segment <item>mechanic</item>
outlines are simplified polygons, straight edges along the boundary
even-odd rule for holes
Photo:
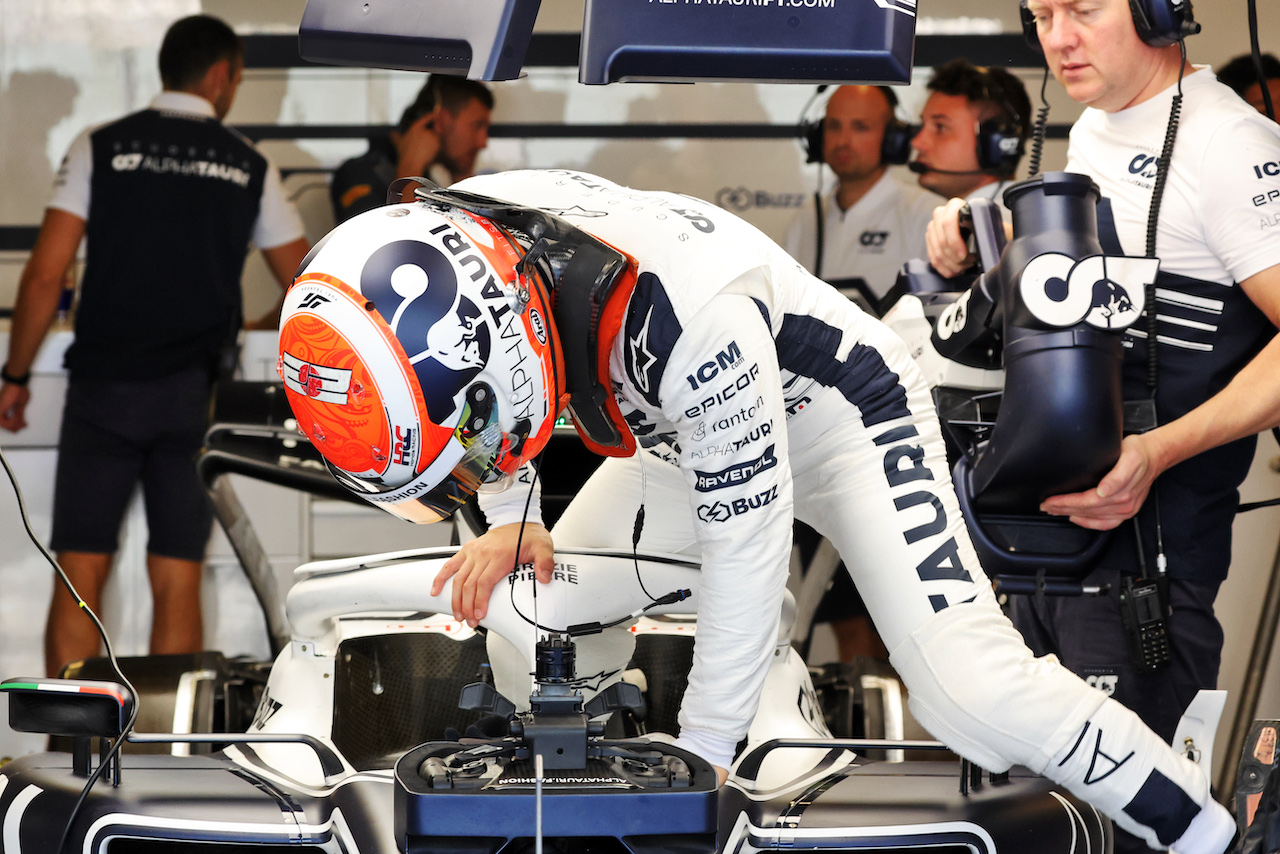
[[[335,171],[330,186],[330,197],[337,223],[366,210],[385,204],[388,185],[400,177],[427,176],[442,184],[449,184],[474,174],[479,153],[486,147],[494,98],[489,88],[481,82],[450,75],[432,74],[402,114],[395,129],[389,135],[372,138],[365,154],[344,161]]]
[[[785,246],[787,251],[815,275],[833,284],[841,293],[876,311],[906,260],[925,257],[925,233],[938,199],[932,194],[896,179],[888,167],[909,158],[912,128],[895,117],[899,99],[890,86],[839,86],[826,102],[823,120],[806,126],[806,143],[809,155],[830,168],[837,182],[825,197],[815,192],[812,201],[793,220]],[[860,655],[884,660],[888,655],[848,574],[838,569],[812,620],[832,625],[840,661],[850,662]],[[811,553],[817,545],[816,534],[805,526],[798,528],[795,537],[803,553]]]
[[[212,382],[231,363],[242,318],[241,274],[250,242],[257,244],[281,288],[287,287],[308,249],[300,217],[284,193],[278,171],[248,141],[223,125],[241,80],[244,47],[232,29],[219,19],[199,14],[179,20],[168,29],[159,52],[163,90],[149,108],[82,133],[73,142],[61,166],[37,241],[20,279],[6,363],[0,374],[0,426],[13,432],[25,428],[31,366],[58,309],[64,278],[82,238],[87,238],[87,258],[75,320],[75,338],[65,357],[69,376],[57,461],[51,547],[82,600],[97,612],[117,546],[119,529],[135,485],[142,482],[148,525],[147,566],[153,597],[152,654],[196,652],[204,648],[200,598],[203,559],[212,524],[212,508],[195,470],[195,457],[204,440]],[[66,663],[99,654],[99,633],[62,586],[55,584],[44,641],[48,674],[57,675]]]
[[[435,596],[451,581],[455,616],[477,625],[495,588],[520,560],[547,583],[553,571],[552,535],[540,524],[532,465],[566,399],[586,443],[611,455],[570,505],[555,534],[565,545],[630,549],[634,529],[642,549],[699,556],[703,567],[695,651],[677,742],[713,762],[723,779],[757,706],[776,639],[788,570],[793,517],[807,522],[838,546],[908,689],[915,718],[959,753],[994,771],[1020,763],[1061,783],[1155,845],[1191,854],[1220,853],[1235,832],[1231,817],[1211,798],[1206,776],[1141,724],[1136,716],[1049,659],[1035,659],[1002,613],[972,549],[948,475],[943,442],[925,382],[901,338],[805,271],[757,229],[719,208],[683,195],[632,190],[577,171],[530,171],[476,177],[417,203],[364,214],[333,231],[290,290],[281,327],[281,372],[297,419],[343,483],[390,512],[422,522],[445,518],[487,481],[518,482],[506,491],[479,493],[491,530],[463,546],[432,583]],[[588,673],[592,643],[634,642],[624,628],[578,639],[579,673]],[[545,228],[533,227],[546,212],[564,215]]]
[[[908,166],[918,175],[919,185],[945,198],[990,199],[1003,205],[1002,194],[1014,178],[1030,133],[1031,104],[1022,81],[1005,69],[976,66],[961,57],[936,67],[926,87],[931,93],[922,109],[921,126],[911,143],[917,157]]]
[[[839,86],[827,102],[823,120],[813,126],[807,143],[811,154],[830,168],[837,182],[824,198],[819,194],[795,217],[786,240],[785,249],[812,273],[845,291],[852,289],[874,309],[892,286],[905,260],[925,257],[925,231],[938,201],[935,196],[896,179],[888,166],[908,159],[911,129],[894,116],[899,100],[890,86]]]
[[[1241,485],[1255,452],[1254,432],[1275,418],[1275,396],[1262,394],[1280,370],[1280,349],[1275,340],[1280,301],[1280,167],[1280,130],[1215,79],[1211,69],[1186,65],[1179,41],[1192,28],[1189,4],[1150,0],[1132,6],[1123,0],[1078,3],[1067,0],[1023,0],[1024,21],[1069,96],[1088,107],[1071,131],[1067,169],[1090,176],[1103,192],[1097,215],[1102,246],[1110,254],[1145,255],[1160,160],[1167,162],[1168,178],[1156,221],[1154,253],[1161,263],[1156,286],[1157,347],[1154,391],[1150,385],[1147,324],[1140,320],[1125,334],[1125,400],[1154,400],[1158,430],[1126,437],[1119,461],[1094,490],[1047,499],[1041,509],[1090,528],[1109,529],[1136,515],[1136,523],[1116,532],[1103,559],[1085,583],[1110,584],[1110,595],[1099,597],[1013,597],[1013,619],[1038,653],[1054,652],[1073,670],[1107,687],[1164,738],[1171,738],[1184,710],[1200,688],[1216,687],[1223,637],[1212,606],[1231,559],[1231,531]],[[1163,575],[1168,586],[1166,612],[1173,662],[1149,672],[1129,661],[1119,598],[1126,577]],[[930,260],[939,271],[952,276],[970,262],[956,225],[957,198],[936,212],[929,231]],[[1166,128],[1176,128],[1171,159],[1164,151]],[[1175,95],[1185,97],[1179,122],[1171,118]]]

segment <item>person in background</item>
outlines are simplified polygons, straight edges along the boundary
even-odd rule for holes
[[[897,94],[888,86],[848,85],[837,88],[827,101],[824,116],[809,139],[810,155],[831,169],[837,181],[824,198],[820,193],[793,220],[784,248],[811,272],[866,307],[877,310],[907,259],[925,257],[925,230],[938,200],[932,194],[895,178],[889,166],[904,162],[909,155],[910,128],[896,118]],[[836,636],[839,658],[846,663],[861,655],[887,660],[887,653],[868,616],[864,603],[843,567],[838,567],[815,615],[814,623],[830,623]],[[796,543],[807,563],[820,538],[802,523],[796,530]]]
[[[329,190],[336,222],[341,222],[357,214],[386,203],[386,193],[389,184],[401,177],[426,176],[445,186],[475,174],[478,155],[488,145],[488,134],[494,102],[492,92],[483,83],[456,76],[431,74],[409,107],[404,110],[396,127],[389,135],[372,138],[365,154],[345,161],[335,171]]]
[[[1046,499],[1041,509],[1093,529],[1119,528],[1086,583],[1110,589],[1108,595],[1085,597],[1012,597],[1011,616],[1037,654],[1054,653],[1072,670],[1096,681],[1168,740],[1198,689],[1216,687],[1224,636],[1213,603],[1231,562],[1232,524],[1257,443],[1252,432],[1276,418],[1272,379],[1280,372],[1276,327],[1280,320],[1280,243],[1273,224],[1280,221],[1280,179],[1259,166],[1280,161],[1280,127],[1261,116],[1216,79],[1211,69],[1185,63],[1179,40],[1197,29],[1186,6],[1162,4],[1162,27],[1135,13],[1125,0],[1096,0],[1084,15],[1073,0],[1023,0],[1023,19],[1070,98],[1088,107],[1071,130],[1066,170],[1090,176],[1102,191],[1098,220],[1100,244],[1108,254],[1145,256],[1158,169],[1168,169],[1154,234],[1154,255],[1161,260],[1156,288],[1156,370],[1153,388],[1147,352],[1153,343],[1143,320],[1125,333],[1125,401],[1154,401],[1155,430],[1125,437],[1118,462],[1093,490]],[[1120,595],[1135,578],[1160,581],[1168,589],[1160,604],[1172,656],[1159,668],[1129,654]],[[929,232],[930,261],[943,274],[956,274],[971,261],[955,221],[962,201],[956,198],[937,211]],[[1182,97],[1171,156],[1163,153],[1178,92]],[[1142,850],[1142,841],[1121,835],[1117,851]]]
[[[1217,79],[1230,88],[1261,113],[1266,113],[1266,107],[1261,84],[1252,55],[1246,54],[1234,58],[1221,67],[1217,72]],[[1262,76],[1266,83],[1274,111],[1280,111],[1280,59],[1269,53],[1261,54]]]
[[[889,166],[904,162],[909,154],[910,129],[894,116],[899,99],[889,86],[848,85],[837,88],[826,104],[825,115],[809,142],[811,152],[830,168],[837,182],[825,196],[818,195],[797,215],[790,228],[785,247],[807,270],[875,308],[893,285],[904,261],[925,255],[924,233],[937,202],[935,196],[894,178]]]
[[[960,57],[937,67],[927,85],[930,94],[921,113],[922,126],[911,142],[916,155],[909,168],[917,174],[920,186],[946,198],[991,199],[1003,205],[1002,194],[1014,179],[1031,130],[1031,105],[1023,83],[1005,69],[976,66]]]
[[[281,288],[287,288],[308,249],[300,217],[285,195],[277,169],[243,137],[222,124],[241,84],[244,48],[235,32],[217,17],[198,15],[177,20],[166,32],[158,57],[163,90],[148,108],[79,134],[64,159],[35,246],[20,278],[6,363],[0,373],[0,426],[13,432],[25,428],[31,367],[57,311],[64,278],[83,237],[87,241],[87,259],[75,321],[75,340],[65,355],[69,378],[59,443],[51,547],[85,605],[97,611],[118,543],[118,532],[135,485],[142,483],[149,534],[146,563],[154,602],[150,653],[189,653],[204,648],[200,593],[203,560],[213,513],[194,465],[203,440],[212,385],[243,323],[241,276],[250,243],[258,245]],[[47,672],[55,676],[66,663],[98,654],[98,632],[65,589],[56,583],[44,640]]]

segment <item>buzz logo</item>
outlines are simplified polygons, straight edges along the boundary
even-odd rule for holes
[[[352,376],[352,370],[327,367],[307,362],[285,351],[282,358],[281,375],[286,386],[289,390],[320,402],[344,405],[348,402],[348,392],[350,388]]]
[[[734,516],[738,516],[772,503],[777,497],[777,485],[747,498],[736,499],[729,503],[717,501],[709,505],[699,505],[697,512],[698,518],[706,523],[727,521]]]
[[[1099,329],[1120,331],[1131,325],[1140,315],[1144,307],[1146,286],[1154,282],[1159,266],[1159,259],[1124,256],[1090,256],[1078,261],[1060,253],[1045,253],[1032,259],[1022,270],[1018,287],[1023,301],[1033,316],[1047,325],[1066,328],[1083,321]]]

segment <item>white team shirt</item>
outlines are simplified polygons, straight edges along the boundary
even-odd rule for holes
[[[1199,66],[1182,80],[1184,100],[1168,181],[1161,204],[1156,249],[1162,271],[1229,286],[1280,262],[1280,192],[1280,177],[1270,172],[1280,172],[1280,128],[1221,84],[1207,67]],[[1120,241],[1126,254],[1145,255],[1147,221],[1156,169],[1176,87],[1171,88],[1131,108],[1112,113],[1087,108],[1071,131],[1067,170],[1091,176],[1111,203]]]
[[[286,196],[279,171],[268,159],[259,213],[252,232],[252,240],[260,249],[268,249],[289,243],[304,236],[303,223],[293,203]],[[92,175],[92,154],[91,135],[99,125],[85,129],[73,140],[55,178],[53,194],[48,206],[68,212],[86,221],[89,215]],[[156,96],[149,106],[153,109],[216,119],[216,113],[212,104],[202,97],[185,92],[165,91]]]
[[[883,297],[892,287],[904,263],[913,258],[926,258],[925,233],[935,207],[944,202],[938,195],[898,180],[887,169],[878,182],[847,211],[839,209],[834,188],[823,197],[824,246],[821,270],[815,270],[817,235],[816,214],[812,198],[793,221],[785,245],[788,252],[808,270],[828,281],[858,277],[863,279],[876,297]]]

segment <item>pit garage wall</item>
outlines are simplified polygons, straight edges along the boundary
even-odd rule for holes
[[[422,83],[421,74],[280,63],[270,37],[294,34],[305,0],[149,0],[105,0],[71,4],[62,0],[0,1],[0,261],[0,306],[10,306],[58,161],[79,129],[145,106],[159,88],[154,55],[166,25],[180,15],[203,11],[225,18],[255,43],[253,60],[229,120],[261,140],[260,146],[287,173],[286,185],[301,210],[313,243],[333,225],[327,194],[327,175],[338,162],[365,149],[365,140],[351,136],[364,126],[391,124]],[[522,79],[495,84],[494,138],[479,162],[482,170],[546,167],[585,169],[631,186],[684,192],[723,204],[779,241],[818,179],[785,127],[820,114],[812,86],[755,84],[621,84],[591,88],[576,83],[576,69],[552,62],[528,66]],[[1221,684],[1233,692],[1225,714],[1229,722],[1251,648],[1261,600],[1280,538],[1280,509],[1271,508],[1238,519],[1233,571],[1219,599],[1219,614],[1227,633]],[[8,498],[0,503],[9,550],[0,560],[4,583],[5,649],[17,647],[25,662],[39,662],[39,633],[49,582],[39,564],[18,566],[16,508]],[[959,54],[992,64],[1006,64],[1000,51],[1030,66],[1018,40],[989,35],[962,39],[919,38],[915,83],[901,93],[904,110],[913,119],[924,101],[928,65]],[[1014,0],[920,0],[921,34],[972,31],[1015,33],[1018,26]],[[1190,41],[1191,59],[1217,65],[1248,48],[1244,2],[1197,4],[1205,33]],[[309,514],[293,506],[278,519],[267,514],[279,501],[265,500],[263,528],[285,531],[282,564],[307,551]],[[1080,111],[1051,81],[1047,90],[1056,137],[1046,146],[1045,169],[1061,168],[1065,162],[1064,130]],[[540,37],[576,32],[582,23],[582,0],[543,0],[536,30]],[[1280,496],[1280,476],[1267,465],[1280,451],[1268,435],[1243,492],[1245,501]],[[244,274],[248,316],[265,312],[277,295],[259,255],[253,253]],[[18,470],[29,499],[48,507],[51,451],[40,450]],[[738,136],[707,138],[705,127],[693,135],[666,135],[658,125],[717,125],[739,127]],[[1280,15],[1263,8],[1262,47],[1280,53]],[[259,640],[216,635],[254,630],[211,628],[210,645],[250,650]],[[1280,717],[1280,677],[1264,685],[1259,714]],[[1037,102],[1041,75],[1032,67],[1014,67]],[[135,596],[146,596],[144,578],[118,581]],[[0,756],[35,749],[0,739]],[[24,440],[41,449],[51,446],[52,435]],[[141,532],[126,533],[126,550],[134,549]],[[363,549],[364,536],[351,536],[350,549]],[[565,131],[568,126],[604,127],[596,131]],[[145,632],[136,632],[129,644],[145,644]],[[342,543],[325,543],[325,551],[342,551]],[[218,585],[235,575],[218,570]],[[9,620],[28,614],[22,628]],[[0,435],[6,453],[13,443]]]

